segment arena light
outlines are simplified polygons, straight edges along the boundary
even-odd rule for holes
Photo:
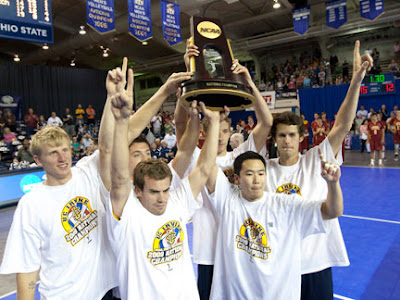
[[[148,43],[147,41],[143,41],[142,44],[143,45],[145,46],[149,44]]]
[[[105,58],[109,56],[108,49],[109,48],[105,49],[104,48],[102,56]]]
[[[274,0],[273,8],[275,9],[279,9],[281,6],[281,4],[277,1],[279,0]]]
[[[14,59],[12,59],[16,62],[20,62],[20,59],[18,54],[14,54]]]
[[[72,59],[70,65],[70,66],[74,67],[75,65],[75,59]]]
[[[85,35],[86,33],[85,26],[80,26],[79,34],[81,35]]]
[[[42,47],[42,49],[47,50],[49,49],[49,47],[47,43],[44,43]]]

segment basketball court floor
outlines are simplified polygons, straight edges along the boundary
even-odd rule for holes
[[[387,160],[384,167],[368,168],[369,158],[367,153],[361,154],[357,152],[346,151],[346,162],[342,168],[342,174],[341,183],[344,195],[344,215],[339,218],[350,261],[350,266],[342,268],[333,268],[333,275],[335,299],[364,299],[379,300],[400,299],[400,161],[393,162],[393,151],[387,151]],[[7,236],[15,207],[11,207],[0,210],[0,257],[2,257]],[[0,275],[0,299],[16,300],[16,291],[15,275]],[[188,227],[189,241],[191,245],[192,230],[191,223]],[[35,299],[40,299],[38,292]]]

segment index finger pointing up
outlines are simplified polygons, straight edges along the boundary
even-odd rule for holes
[[[127,57],[124,57],[123,59],[122,70],[121,70],[124,75],[126,76],[127,67],[128,65],[128,61]]]
[[[322,162],[324,162],[324,156],[320,147],[318,147],[318,150],[319,156]]]

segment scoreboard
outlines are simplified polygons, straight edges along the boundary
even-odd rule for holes
[[[51,8],[50,0],[0,0],[0,37],[42,43],[53,43],[53,34]]]
[[[360,90],[360,96],[384,95],[396,94],[395,85],[395,79],[393,73],[386,73],[388,74],[371,75],[366,75],[361,85]]]

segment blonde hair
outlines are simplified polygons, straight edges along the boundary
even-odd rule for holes
[[[53,147],[55,146],[59,146],[65,141],[70,142],[70,139],[68,135],[64,130],[59,127],[51,126],[47,126],[37,132],[33,137],[31,142],[30,149],[33,155],[40,156],[43,143]]]

